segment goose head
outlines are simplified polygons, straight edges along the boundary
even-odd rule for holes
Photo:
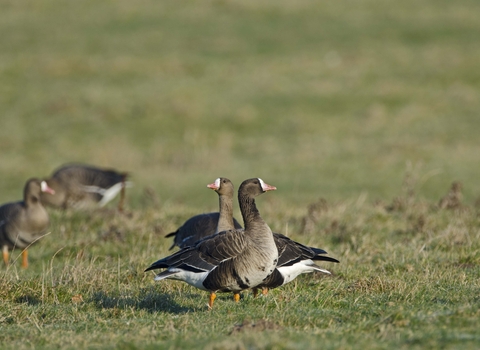
[[[234,189],[233,183],[227,178],[223,178],[221,177],[216,179],[214,183],[208,184],[207,187],[214,190],[215,191],[220,195],[226,195],[232,197],[233,197]]]
[[[241,193],[250,197],[255,197],[268,191],[276,190],[276,187],[268,184],[264,182],[261,178],[252,178],[244,181],[241,185],[239,190],[239,194]]]
[[[41,192],[45,192],[53,194],[54,190],[49,187],[46,183],[45,181],[40,181],[40,180],[36,178],[32,178],[27,181],[24,188],[24,200],[27,202],[34,201],[32,202],[37,202],[40,198],[40,196]]]

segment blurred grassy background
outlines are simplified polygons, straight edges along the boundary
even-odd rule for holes
[[[63,163],[84,162],[131,172],[135,186],[127,191],[130,209],[125,216],[111,211],[75,212],[51,211],[51,233],[31,250],[30,269],[20,270],[18,260],[2,272],[0,298],[1,347],[13,349],[36,348],[244,348],[342,348],[409,349],[413,348],[478,349],[479,214],[471,205],[480,195],[478,172],[480,117],[480,1],[404,0],[310,1],[306,0],[104,1],[1,0],[0,9],[0,203],[20,199],[26,178],[46,176]],[[240,304],[233,304],[229,295],[220,296],[213,313],[205,312],[206,294],[179,282],[155,283],[144,267],[168,253],[171,241],[162,238],[193,214],[217,209],[216,195],[204,186],[220,176],[229,177],[237,186],[246,178],[258,176],[279,189],[259,199],[259,210],[272,228],[308,245],[323,247],[342,262],[330,268],[334,276],[308,275],[272,292],[270,297],[253,299],[248,292]],[[436,204],[455,180],[463,182],[465,206],[441,211]],[[268,321],[280,330],[228,336],[229,332],[247,319]],[[11,253],[14,260],[21,256],[18,250]]]
[[[230,177],[237,186],[243,179],[258,176],[279,188],[273,199],[298,204],[324,197],[335,200],[356,197],[366,192],[370,201],[379,198],[388,200],[398,194],[409,164],[416,174],[419,194],[433,200],[440,198],[455,179],[463,182],[467,201],[471,202],[480,195],[478,171],[480,116],[480,2],[471,0],[377,1],[218,1],[33,1],[0,1],[0,155],[0,203],[20,199],[25,180],[32,176],[46,176],[63,163],[77,161],[129,171],[136,186],[130,190],[130,206],[142,207],[145,185],[154,189],[161,202],[180,202],[207,212],[218,205],[204,186],[219,176]]]

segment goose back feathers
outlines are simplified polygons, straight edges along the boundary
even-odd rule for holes
[[[196,242],[208,236],[215,234],[217,231],[217,227],[219,222],[220,214],[219,212],[213,212],[211,213],[206,213],[197,215],[190,218],[180,227],[174,232],[169,233],[164,237],[173,237],[174,240],[169,250],[171,250],[176,246],[183,248],[193,245]],[[233,219],[235,228],[243,228],[236,219]]]
[[[164,237],[175,237],[172,246],[168,249],[172,250],[175,246],[182,248],[193,245],[196,242],[206,237],[222,231],[233,229],[241,229],[242,227],[233,216],[233,200],[234,190],[233,185],[229,179],[223,178],[217,178],[214,183],[207,185],[207,187],[216,191],[219,197],[219,212],[208,213],[197,215],[189,219],[178,229],[174,232],[168,234]]]

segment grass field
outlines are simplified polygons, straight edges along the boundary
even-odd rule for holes
[[[480,184],[478,173],[480,116],[480,2],[471,0],[377,1],[184,1],[7,1],[0,1],[0,204],[20,199],[26,179],[46,176],[64,162],[83,162],[129,171],[135,186],[127,191],[127,214],[120,215],[111,209],[87,212],[51,212],[51,232],[30,250],[30,269],[21,271],[19,261],[0,271],[0,349],[113,348],[299,349],[480,348]],[[324,248],[342,263],[326,266],[334,276],[307,275],[256,300],[247,291],[238,305],[227,295],[220,295],[212,312],[206,311],[207,294],[171,280],[158,283],[142,271],[155,260],[168,254],[171,242],[163,237],[190,216],[217,209],[217,197],[205,186],[219,176],[229,177],[237,187],[243,179],[259,176],[279,189],[257,199],[261,214],[273,229],[303,243]],[[455,180],[463,184],[459,205],[454,201],[442,208],[438,204]]]

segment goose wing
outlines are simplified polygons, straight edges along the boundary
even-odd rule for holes
[[[276,244],[279,251],[279,257],[277,267],[281,266],[292,265],[302,260],[314,258],[315,252],[311,249],[304,245],[294,241],[287,237],[283,235],[278,233],[274,233],[274,239]]]
[[[330,262],[339,263],[339,260],[336,259],[331,257],[319,255],[317,255],[310,259],[317,261],[326,261]]]
[[[324,250],[319,248],[309,247],[307,246],[292,240],[284,235],[278,233],[274,233],[274,239],[278,249],[279,253],[279,257],[277,267],[286,266],[290,266],[303,260],[307,260],[309,259],[314,260],[321,261],[340,262],[336,259],[329,257],[321,255],[328,253]]]
[[[7,203],[1,206],[0,207],[0,227],[4,226],[5,227],[6,227],[8,223],[18,216],[19,216],[21,211],[24,207],[24,203],[22,202],[13,202],[11,203]]]
[[[201,257],[199,252],[193,247],[187,247],[171,255],[157,261],[145,270],[146,271],[163,268],[167,269],[170,268],[179,268],[187,271],[196,272],[202,272],[209,271],[217,266],[206,261]]]
[[[209,263],[217,265],[226,260],[228,260],[242,254],[248,245],[246,238],[243,230],[238,229],[232,230],[224,231],[212,236],[210,236],[196,243],[195,248],[200,254],[200,257]]]

